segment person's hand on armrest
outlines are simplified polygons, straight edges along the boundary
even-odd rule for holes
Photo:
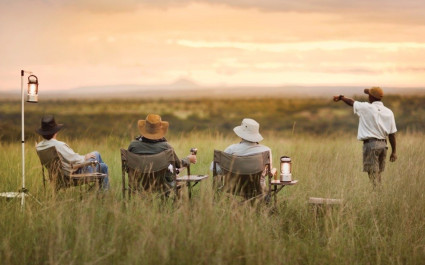
[[[96,157],[94,153],[89,153],[85,155],[85,160],[94,159]]]

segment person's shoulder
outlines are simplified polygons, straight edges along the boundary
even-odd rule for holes
[[[394,115],[394,114],[392,110],[391,109],[384,105],[382,105],[382,107],[385,111],[387,114],[395,116]]]
[[[168,143],[168,141],[159,141],[161,142],[148,143],[146,144],[155,148],[158,148],[163,150],[174,149],[171,145],[171,144]]]
[[[226,149],[231,148],[235,148],[233,147],[239,146],[242,144],[240,143],[237,143],[229,145]]]
[[[40,141],[41,142],[36,143],[36,149],[38,150],[44,147],[45,143],[46,144],[44,139]]]
[[[370,111],[371,109],[372,104],[371,104],[368,102],[366,102],[354,101],[353,106],[354,113],[360,116],[363,113]]]
[[[271,153],[271,148],[265,145],[260,144],[256,147],[261,150],[263,151],[261,152],[270,151]]]
[[[56,140],[56,143],[60,145],[64,145],[70,147],[70,146],[67,142],[61,141]]]
[[[57,140],[56,139],[52,139],[51,141],[56,144],[63,145],[68,145],[66,142]]]
[[[140,141],[136,140],[132,140],[129,145],[131,146],[132,145],[136,145],[140,143]]]
[[[367,107],[371,105],[369,102],[354,101],[353,106],[354,107]]]
[[[54,139],[46,140],[45,139],[42,141],[45,145],[46,144],[53,146],[66,146],[64,145],[68,146],[65,142],[57,140],[58,139]]]
[[[143,144],[143,143],[137,140],[132,140],[129,145],[128,148],[129,151],[133,150],[135,148],[140,148]]]
[[[51,140],[53,140],[52,145],[53,145],[58,148],[67,148],[71,149],[71,148],[66,142],[60,141],[53,139]]]
[[[226,153],[232,153],[232,152],[236,147],[240,145],[240,143],[235,143],[237,144],[233,144],[225,148],[224,151]]]
[[[265,145],[259,144],[259,146],[265,149],[270,150],[271,150],[271,148]]]

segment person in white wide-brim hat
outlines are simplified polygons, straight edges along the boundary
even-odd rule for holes
[[[242,139],[239,143],[228,146],[223,152],[239,156],[246,156],[264,152],[269,150],[270,154],[270,168],[272,168],[272,153],[270,148],[266,146],[259,144],[264,138],[262,136],[259,131],[260,126],[259,123],[254,120],[249,118],[244,118],[240,126],[236,126],[233,130],[237,136],[238,136]],[[260,180],[261,187],[264,193],[266,190],[266,180],[265,171]],[[217,172],[220,173],[221,169],[217,165]],[[213,165],[211,163],[211,171]]]

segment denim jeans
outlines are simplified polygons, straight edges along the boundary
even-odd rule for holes
[[[106,176],[103,181],[102,184],[102,189],[104,190],[108,190],[110,186],[109,183],[108,167],[103,161],[99,152],[95,151],[91,153],[95,154],[95,158],[90,158],[89,161],[98,161],[100,166],[100,173],[102,173],[106,174]],[[84,172],[93,173],[94,168],[90,166],[86,166],[80,171]]]

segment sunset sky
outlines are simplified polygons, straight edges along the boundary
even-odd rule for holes
[[[235,0],[231,1],[221,0],[97,0],[0,0],[0,92],[19,88],[20,82],[19,69],[32,70],[38,77],[44,90],[67,89],[86,86],[133,84],[168,84],[183,77],[203,85],[351,85],[368,86],[375,85],[399,87],[425,87],[425,0]]]

